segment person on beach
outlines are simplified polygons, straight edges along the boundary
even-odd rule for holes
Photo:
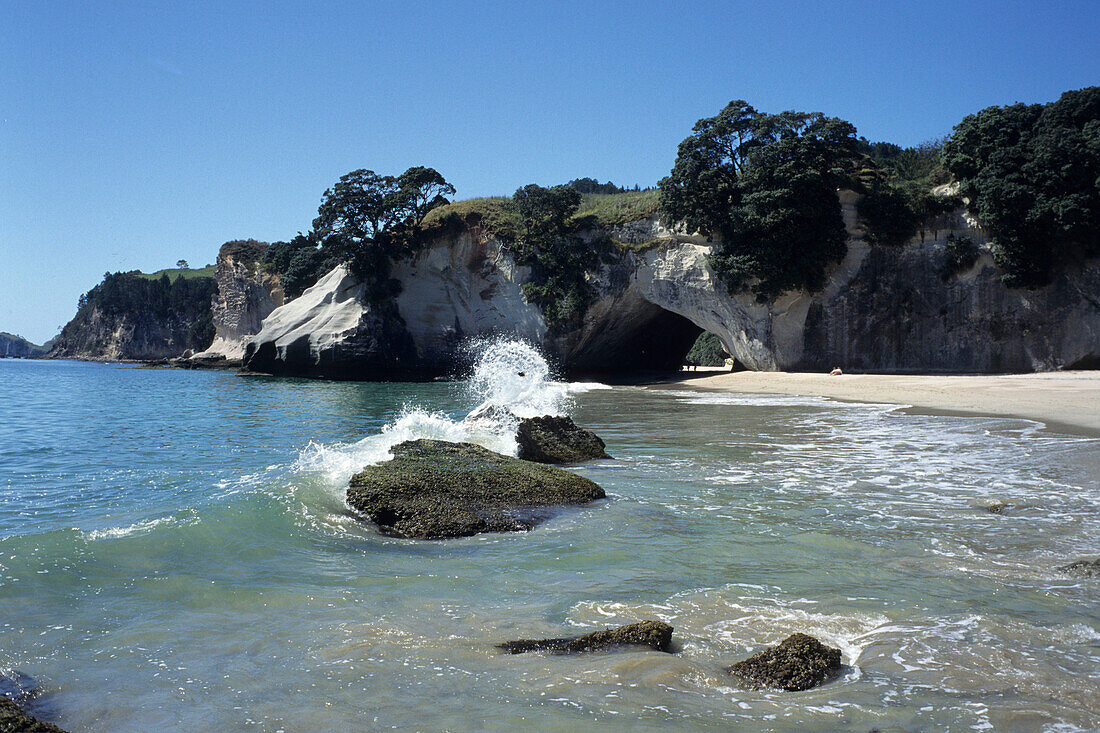
[[[839,366],[836,366],[829,372],[830,376],[838,376],[843,375],[843,372]]]

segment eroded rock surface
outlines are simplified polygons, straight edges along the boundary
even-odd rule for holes
[[[520,421],[517,431],[517,441],[519,445],[518,457],[525,460],[550,464],[579,462],[592,459],[610,458],[605,449],[605,442],[591,431],[584,430],[576,425],[570,417],[545,415],[541,417],[529,418]]]
[[[366,298],[366,287],[350,274],[345,266],[339,266],[294,300],[271,312],[263,322],[260,332],[249,340],[245,350],[244,369],[276,375],[371,380],[413,378],[417,372],[416,351],[393,304],[369,304]]]
[[[610,629],[605,629],[574,638],[555,638],[536,640],[518,640],[502,643],[497,647],[511,654],[539,651],[555,653],[574,653],[595,651],[617,646],[646,646],[658,651],[670,653],[673,627],[660,621],[649,620]]]
[[[848,235],[846,256],[827,271],[824,286],[818,292],[790,291],[762,303],[750,292],[730,293],[708,265],[714,243],[667,230],[654,220],[631,221],[620,233],[630,240],[654,243],[641,251],[618,251],[587,277],[593,297],[581,322],[565,331],[550,329],[538,307],[526,301],[522,288],[531,273],[516,263],[500,240],[474,230],[441,234],[414,257],[394,264],[393,275],[403,288],[392,304],[393,315],[381,320],[377,309],[349,306],[348,295],[356,286],[334,273],[318,282],[310,303],[291,302],[273,312],[259,338],[254,370],[355,378],[362,361],[390,367],[391,373],[413,366],[425,374],[450,374],[468,338],[505,335],[530,340],[570,374],[675,368],[702,329],[716,334],[739,365],[755,370],[826,371],[839,364],[847,371],[977,373],[1084,368],[1100,360],[1100,258],[1056,274],[1049,285],[1034,290],[1006,289],[990,254],[988,236],[962,209],[937,218],[901,247],[869,244],[856,214],[858,195],[841,190],[839,199]],[[950,237],[970,237],[983,253],[968,270],[943,278],[947,244]],[[382,322],[391,326],[385,338],[376,338]],[[404,347],[392,348],[399,335]]]
[[[749,686],[794,691],[806,690],[819,685],[833,677],[841,669],[841,653],[839,649],[827,646],[808,634],[798,633],[790,636],[779,644],[729,667],[727,671]]]
[[[218,287],[212,303],[212,318],[215,328],[215,341],[204,351],[191,358],[200,361],[214,361],[220,358],[233,362],[243,360],[247,340],[260,331],[264,319],[276,308],[284,303],[284,295],[279,276],[266,271],[261,264],[261,259],[268,248],[267,244],[250,240],[228,242],[220,249],[216,263],[215,276]]]
[[[352,477],[347,494],[349,505],[366,515],[387,534],[407,538],[438,539],[468,536],[484,532],[524,531],[532,528],[555,507],[585,503],[605,496],[604,491],[592,481],[558,468],[501,455],[474,444],[415,439],[393,447],[393,460],[367,468]]]

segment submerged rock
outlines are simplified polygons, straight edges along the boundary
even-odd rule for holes
[[[1058,568],[1059,572],[1075,577],[1084,578],[1100,577],[1100,558],[1089,560],[1079,560],[1064,566]]]
[[[611,458],[606,452],[604,441],[592,432],[581,429],[569,417],[545,415],[541,417],[528,418],[521,421],[517,431],[518,455],[521,459],[543,463],[570,463],[599,458]]]
[[[658,651],[670,653],[673,627],[663,622],[648,620],[642,622],[598,631],[575,638],[555,638],[536,640],[516,640],[499,644],[498,648],[512,654],[517,654],[535,651],[546,651],[554,653],[574,653],[594,651],[615,646],[646,646]]]
[[[985,508],[989,513],[998,514],[1003,514],[1013,505],[1003,502],[996,502],[985,506]]]
[[[8,698],[19,705],[24,705],[38,695],[38,688],[37,683],[33,677],[17,670],[10,670],[5,672],[0,672],[0,697]]]
[[[806,690],[821,684],[833,676],[841,667],[841,653],[839,649],[826,646],[814,637],[799,632],[790,636],[777,646],[773,647],[729,667],[728,672],[752,686],[782,689],[788,691]]]
[[[352,477],[347,494],[349,505],[365,514],[387,534],[406,538],[437,539],[467,536],[483,532],[528,531],[555,506],[585,503],[605,496],[603,489],[590,480],[558,468],[521,460],[495,453],[477,445],[430,440],[417,440],[401,443],[393,448],[394,459],[368,468]]]
[[[27,714],[13,701],[4,696],[0,696],[0,732],[5,733],[65,733],[64,730],[52,724],[43,722]]]

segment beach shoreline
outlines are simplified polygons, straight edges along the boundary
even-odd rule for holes
[[[917,413],[934,414],[987,415],[1042,421],[1050,430],[1100,438],[1100,371],[1067,371],[1020,374],[973,375],[917,375],[849,374],[834,376],[823,373],[728,371],[724,369],[684,371],[666,380],[648,382],[643,386],[653,389],[685,388],[725,392],[814,396],[843,401],[905,405]]]

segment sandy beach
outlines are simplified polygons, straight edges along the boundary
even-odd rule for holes
[[[1079,434],[1100,435],[1100,371],[1072,371],[1006,375],[906,375],[848,374],[837,376],[813,373],[701,371],[683,372],[680,379],[649,385],[655,388],[666,388],[672,385],[701,389],[736,392],[818,396],[840,400],[909,405],[922,411],[1008,416],[1044,421],[1051,429]]]

